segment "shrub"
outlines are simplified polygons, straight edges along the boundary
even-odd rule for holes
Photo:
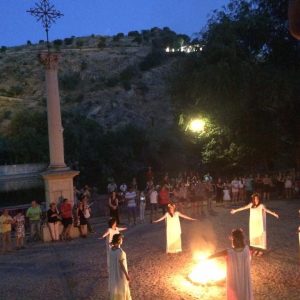
[[[140,63],[139,66],[141,71],[146,71],[161,64],[163,61],[165,57],[163,53],[160,51],[153,51],[147,55]]]
[[[0,51],[1,53],[5,53],[7,49],[7,47],[5,46],[1,46]]]
[[[46,42],[43,40],[39,40],[39,44],[44,44]]]
[[[80,82],[81,78],[80,77],[80,73],[78,72],[73,72],[62,75],[59,79],[59,83],[61,88],[67,90],[72,90],[76,88]]]
[[[64,42],[60,39],[57,39],[53,41],[53,45],[55,46],[59,46],[60,47],[63,43]]]
[[[117,84],[118,86],[119,80],[117,77],[110,77],[112,78],[108,78],[106,81],[106,85],[109,87],[115,87]]]
[[[101,49],[105,47],[106,47],[106,38],[105,37],[101,37],[99,40],[98,44],[97,45],[98,48]]]
[[[82,48],[83,44],[84,46],[84,41],[80,39],[76,41],[76,47],[81,48]]]
[[[120,80],[124,81],[128,81],[132,79],[137,73],[137,71],[135,67],[133,66],[130,66],[126,67],[122,72],[121,70],[120,76]]]
[[[64,43],[67,47],[67,45],[72,45],[73,44],[74,38],[72,37],[70,38],[66,38],[64,39]]]
[[[135,42],[139,44],[141,44],[143,40],[141,36],[136,36],[133,40],[133,42]]]
[[[129,33],[128,31],[128,36],[131,37],[135,37],[140,36],[140,33],[137,31],[130,31]]]
[[[28,46],[32,45],[31,41],[29,40],[27,40],[27,44]]]

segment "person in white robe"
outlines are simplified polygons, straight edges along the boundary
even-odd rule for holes
[[[209,259],[224,256],[226,257],[227,267],[226,284],[226,288],[227,300],[254,300],[252,289],[251,276],[250,267],[251,269],[251,258],[249,246],[245,245],[243,231],[240,229],[234,229],[231,234],[232,247],[223,251],[217,253],[210,256]]]
[[[254,255],[263,256],[263,251],[267,249],[267,238],[266,217],[266,213],[270,214],[277,218],[279,218],[278,214],[267,209],[261,202],[259,194],[252,194],[252,201],[247,205],[243,207],[236,209],[231,209],[231,214],[245,210],[250,209],[249,228],[249,232],[250,246],[258,249],[254,251]]]
[[[123,241],[123,237],[122,234],[115,234],[112,239],[112,246],[110,250],[109,249],[110,259],[109,284],[109,300],[132,300],[131,296],[129,284],[130,278],[128,273],[127,260],[126,253],[122,250],[121,246]]]
[[[168,206],[168,210],[163,217],[162,217],[152,223],[157,223],[162,221],[165,220],[166,222],[166,253],[177,253],[182,251],[181,240],[181,230],[180,217],[186,219],[186,220],[195,221],[196,219],[191,218],[177,211],[175,211],[175,205],[173,204],[169,204]]]
[[[107,238],[106,239],[106,243],[107,261],[107,268],[108,272],[110,268],[109,265],[109,258],[110,260],[109,252],[111,247],[111,243],[114,235],[117,234],[118,234],[122,231],[127,230],[127,228],[126,227],[120,228],[122,227],[117,227],[117,221],[115,218],[111,218],[110,220],[109,218],[108,224],[109,228],[106,231],[100,238],[101,239]]]

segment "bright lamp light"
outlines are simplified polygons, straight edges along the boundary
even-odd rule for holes
[[[191,119],[189,126],[189,130],[195,133],[199,133],[204,131],[205,125],[205,121],[201,119],[193,119],[192,121]]]

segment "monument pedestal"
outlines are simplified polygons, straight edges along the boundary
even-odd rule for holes
[[[51,169],[41,174],[44,180],[45,184],[46,202],[46,206],[48,210],[49,204],[53,202],[56,203],[65,198],[69,199],[71,203],[75,204],[74,203],[73,180],[73,178],[80,173],[77,171],[71,170],[67,168],[63,168],[62,170],[57,169],[51,170]]]

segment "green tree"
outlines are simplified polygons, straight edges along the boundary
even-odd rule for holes
[[[200,44],[204,45],[202,52],[188,57],[184,61],[173,84],[172,93],[179,113],[183,112],[187,115],[198,110],[203,111],[218,124],[219,133],[217,137],[213,135],[203,146],[202,151],[203,157],[207,163],[215,163],[223,152],[223,164],[230,166],[243,166],[247,168],[261,168],[268,169],[283,164],[287,165],[295,163],[295,145],[299,145],[299,134],[300,124],[296,114],[300,111],[297,102],[300,86],[298,81],[300,70],[299,49],[295,40],[290,36],[286,27],[287,9],[287,1],[260,0],[246,1],[231,0],[225,10],[215,12],[209,21],[207,29],[200,34]]]

